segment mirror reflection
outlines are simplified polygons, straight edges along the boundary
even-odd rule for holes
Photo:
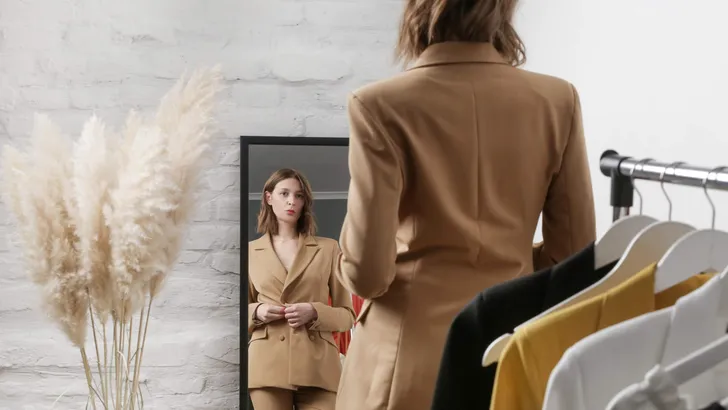
[[[355,317],[352,295],[339,283],[334,273],[341,253],[338,238],[345,215],[349,180],[346,147],[323,146],[250,145],[249,157],[248,256],[248,335],[248,381],[250,405],[257,410],[304,408],[334,409],[343,360],[350,339]]]

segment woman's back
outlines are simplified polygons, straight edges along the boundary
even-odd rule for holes
[[[428,409],[444,341],[451,319],[474,296],[486,287],[534,271],[531,246],[539,216],[543,209],[544,258],[554,263],[587,245],[595,236],[593,199],[577,93],[567,81],[516,69],[503,58],[490,42],[443,42],[428,47],[410,70],[398,76],[360,89],[349,100],[351,128],[350,163],[352,179],[341,243],[344,256],[341,265],[341,282],[351,291],[373,301],[365,305],[344,369],[337,409]]]

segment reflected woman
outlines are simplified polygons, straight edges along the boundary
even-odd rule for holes
[[[258,219],[258,232],[265,235],[249,243],[249,303],[248,332],[249,372],[248,387],[255,410],[290,410],[294,407],[300,410],[333,410],[341,371],[339,351],[332,333],[349,331],[354,323],[351,295],[340,285],[334,273],[341,253],[336,240],[314,236],[316,228],[312,211],[313,199],[309,182],[300,172],[290,169],[280,169],[272,174],[265,184]]]

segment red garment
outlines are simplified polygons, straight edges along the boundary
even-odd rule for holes
[[[361,311],[364,301],[364,299],[356,295],[352,295],[352,299],[353,307],[355,314],[356,317],[358,317]]]

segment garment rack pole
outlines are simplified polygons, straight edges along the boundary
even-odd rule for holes
[[[647,160],[619,155],[615,150],[606,150],[600,158],[600,169],[602,174],[611,178],[611,187],[610,204],[613,208],[613,221],[628,215],[633,204],[633,196],[634,188],[631,179],[638,180],[662,181],[669,184],[699,187],[705,186],[709,189],[723,190],[728,191],[728,167],[709,167],[697,166],[679,162],[665,162],[654,160]]]

